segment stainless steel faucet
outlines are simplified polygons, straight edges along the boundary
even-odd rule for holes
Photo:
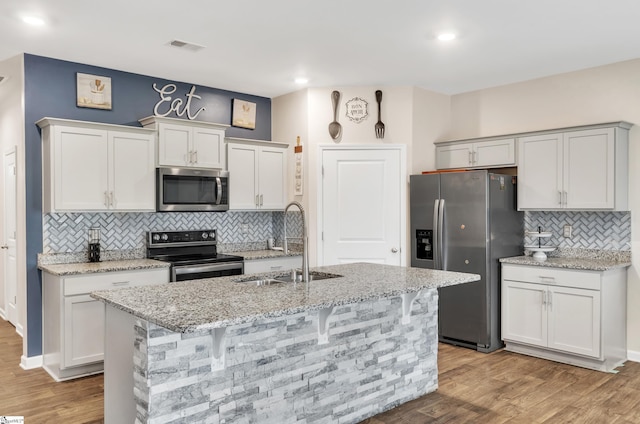
[[[304,208],[300,203],[296,201],[292,201],[285,207],[284,212],[284,232],[283,249],[285,254],[289,253],[288,249],[287,236],[287,223],[286,214],[288,210],[291,206],[296,206],[300,210],[302,217],[302,232],[303,230],[302,239],[303,243],[302,266],[302,282],[309,283],[308,254],[308,242],[306,221]]]

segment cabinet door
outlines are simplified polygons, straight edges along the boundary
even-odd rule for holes
[[[457,144],[445,146],[436,146],[436,167],[440,169],[464,168],[472,166],[472,143],[464,143],[462,144]]]
[[[224,131],[196,127],[193,130],[193,142],[192,146],[194,166],[202,168],[213,168],[222,169],[225,167],[224,158]]]
[[[544,304],[546,297],[546,286],[542,285],[504,280],[502,286],[501,314],[502,324],[501,332],[503,340],[516,341],[538,346],[547,346],[547,311]]]
[[[108,206],[108,166],[107,131],[69,127],[55,127],[54,142],[54,210],[59,211],[89,211],[106,210]]]
[[[600,292],[598,291],[552,286],[548,286],[548,309],[549,313],[548,332],[548,347],[559,350],[594,357],[600,357]]]
[[[258,172],[259,192],[259,205],[261,209],[282,209],[286,206],[287,200],[287,153],[286,149],[278,148],[262,147],[259,152]]]
[[[184,126],[165,123],[160,123],[158,135],[158,166],[190,166],[192,159],[192,155],[190,154],[192,141],[192,129]]]
[[[105,304],[86,295],[77,295],[75,296],[65,296],[64,301],[64,336],[63,355],[61,368],[65,368],[102,361],[104,356]]]
[[[228,152],[227,163],[229,174],[229,209],[244,210],[255,210],[258,206],[258,197],[257,186],[258,188],[257,173],[258,150],[253,146],[238,144],[228,144]]]
[[[130,211],[155,211],[155,182],[154,139],[151,135],[109,132],[109,157],[111,161],[109,168],[110,180],[110,206],[111,210]]]
[[[615,205],[615,141],[613,128],[605,128],[564,133],[564,177],[565,207],[573,209],[613,209]]]
[[[497,140],[475,143],[474,145],[473,160],[473,166],[482,167],[515,165],[515,139],[511,138],[511,139]]]
[[[518,140],[518,209],[559,209],[563,207],[562,188],[562,169],[563,165],[562,156],[562,134],[547,134],[537,136],[523,137]]]

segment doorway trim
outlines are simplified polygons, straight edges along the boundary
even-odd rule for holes
[[[395,150],[399,152],[400,156],[400,213],[400,266],[407,266],[407,197],[408,185],[406,145],[402,144],[394,144],[376,145],[364,144],[330,145],[326,144],[318,146],[316,179],[317,183],[316,197],[316,259],[318,265],[324,265],[323,239],[322,235],[323,231],[323,164],[324,152],[333,150],[338,151],[354,150],[371,151],[386,151]]]

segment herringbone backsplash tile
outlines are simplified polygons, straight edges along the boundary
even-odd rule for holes
[[[43,253],[82,252],[87,247],[88,229],[95,226],[101,228],[101,245],[104,250],[114,250],[146,248],[146,231],[177,230],[218,229],[218,243],[242,243],[259,242],[266,243],[267,238],[282,239],[282,212],[258,212],[194,213],[89,213],[45,214],[43,218]],[[288,230],[293,237],[301,234],[301,217],[299,213],[288,213]]]
[[[525,212],[525,231],[537,231],[539,226],[544,231],[552,231],[552,237],[548,240],[544,240],[544,244],[561,248],[576,248],[629,251],[631,240],[631,212],[599,212],[567,211],[539,212]],[[572,239],[563,237],[563,225],[572,225],[573,229]],[[525,240],[525,245],[536,241],[528,236]]]

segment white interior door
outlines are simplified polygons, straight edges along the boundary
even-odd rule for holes
[[[321,236],[322,250],[321,260],[324,265],[358,262],[369,262],[396,265],[404,265],[402,249],[404,245],[406,202],[403,149],[354,148],[348,149],[324,150],[322,156],[323,175],[322,180],[322,232]]]
[[[16,154],[15,149],[6,153],[4,157],[4,203],[5,207],[4,214],[4,230],[5,238],[2,248],[5,252],[4,257],[4,280],[5,284],[4,297],[5,301],[3,306],[8,320],[16,327],[18,318],[17,301],[17,272],[16,249],[17,214],[16,210],[17,206],[16,195]]]

